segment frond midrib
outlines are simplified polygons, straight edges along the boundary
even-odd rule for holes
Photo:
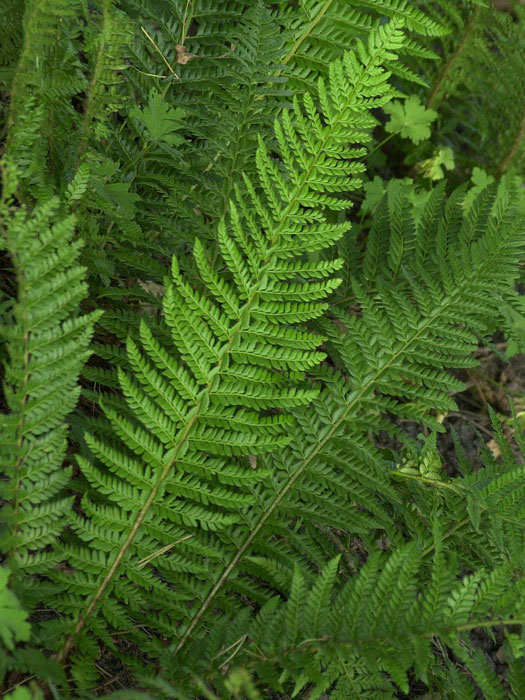
[[[31,376],[29,366],[31,357],[29,349],[30,337],[30,329],[27,322],[27,307],[23,308],[22,314],[18,314],[22,325],[23,349],[24,374],[20,389],[24,392],[19,412],[19,419],[15,428],[16,440],[16,451],[14,469],[16,484],[13,499],[13,519],[15,526],[13,533],[15,544],[10,553],[10,558],[15,558],[18,547],[16,535],[18,534],[19,522],[18,514],[21,506],[22,500],[20,493],[22,489],[22,477],[21,473],[23,461],[22,446],[24,439],[24,427],[26,416],[25,408],[29,398],[27,388]],[[20,265],[15,247],[9,244],[9,236],[6,230],[7,245],[18,277],[19,298],[24,298],[26,288],[24,275],[20,270]]]

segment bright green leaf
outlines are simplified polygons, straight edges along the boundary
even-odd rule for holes
[[[388,133],[397,134],[409,139],[415,144],[417,144],[429,138],[431,133],[430,125],[437,117],[437,112],[432,109],[426,109],[417,95],[411,95],[404,102],[400,101],[392,102],[384,106],[384,111],[391,116],[390,121],[386,124],[385,128]]]
[[[488,185],[494,182],[495,178],[482,169],[477,167],[474,167],[472,172],[471,179],[473,186],[466,195],[465,200],[465,211],[468,213],[474,200],[481,191]]]
[[[150,93],[147,107],[142,110],[138,107],[134,107],[130,112],[131,116],[142,123],[148,131],[152,141],[162,141],[174,145],[180,144],[183,140],[181,136],[174,133],[183,126],[182,119],[184,115],[184,110],[180,108],[173,109],[164,99],[159,93],[153,90]]]
[[[445,176],[445,169],[449,170],[453,170],[455,166],[453,150],[449,147],[439,147],[431,158],[419,162],[416,167],[422,173],[423,177],[430,179],[433,181],[442,180]]]

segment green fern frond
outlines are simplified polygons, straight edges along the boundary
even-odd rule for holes
[[[408,516],[407,526],[424,544],[424,552],[430,552],[435,548],[437,557],[439,546],[426,535],[429,524],[434,516],[437,502],[444,514],[440,522],[443,541],[448,542],[453,536],[456,549],[471,567],[486,566],[489,562],[500,561],[524,568],[523,550],[525,541],[523,502],[523,466],[513,453],[507,440],[499,439],[502,449],[501,457],[497,459],[488,450],[483,456],[482,466],[474,472],[460,459],[462,474],[452,479],[445,478],[444,474],[434,474],[430,481],[420,470],[408,471],[402,468],[391,473],[398,483],[405,483],[405,502],[413,504],[414,517]],[[493,424],[497,431],[496,418]]]
[[[510,325],[507,309],[520,307],[516,292],[524,249],[520,170],[523,158],[523,8],[515,7],[511,20],[479,0],[117,0],[29,0],[0,11],[14,26],[0,29],[0,88],[4,95],[4,192],[0,205],[3,277],[0,287],[2,404],[0,420],[0,549],[12,573],[13,590],[31,615],[31,638],[3,576],[0,685],[11,700],[86,698],[133,684],[108,698],[250,700],[270,696],[333,700],[423,697],[427,700],[517,700],[522,697],[525,551],[523,438],[518,433],[522,413],[506,419],[489,408],[493,439],[471,465],[452,430],[458,457],[448,464],[447,428],[459,418],[454,396],[465,389],[457,370],[473,368],[484,344]],[[418,144],[411,154],[397,139],[368,150],[389,100],[409,87],[418,94],[394,108],[387,128]],[[447,181],[434,189],[402,175],[435,174],[447,159]],[[363,182],[365,156],[372,175],[359,217],[349,210]],[[98,315],[80,309],[104,308],[93,347],[96,354],[78,379]],[[507,670],[486,662],[484,637],[499,645]]]
[[[170,590],[175,568],[198,576],[193,581],[203,599],[212,584],[199,560],[201,546],[211,547],[220,559],[226,555],[224,532],[243,519],[238,506],[256,502],[255,494],[225,484],[220,488],[221,472],[241,464],[239,457],[274,450],[289,441],[287,416],[273,415],[275,409],[287,409],[309,403],[318,391],[301,384],[302,373],[323,358],[312,338],[287,326],[319,316],[327,306],[323,300],[335,286],[324,263],[299,266],[305,254],[331,246],[347,227],[325,221],[320,207],[341,208],[341,200],[332,193],[358,186],[362,165],[350,159],[362,154],[363,148],[348,148],[348,142],[359,144],[368,138],[369,110],[388,101],[391,92],[381,62],[403,43],[398,23],[393,22],[378,29],[359,50],[331,68],[329,85],[319,82],[319,112],[308,94],[275,124],[283,168],[261,142],[256,156],[263,199],[245,179],[247,196],[239,192],[218,232],[219,247],[231,279],[218,279],[198,242],[194,258],[208,289],[196,289],[187,283],[174,259],[171,279],[166,281],[163,308],[172,349],[162,345],[144,323],[140,328],[140,345],[130,340],[127,353],[134,377],[122,370],[119,380],[128,406],[125,412],[104,409],[121,446],[110,449],[91,434],[85,440],[109,471],[79,456],[78,461],[90,484],[113,505],[104,514],[112,518],[109,539],[94,522],[77,520],[74,527],[90,548],[63,547],[79,574],[70,579],[67,607],[78,606],[71,622],[65,621],[70,634],[58,657],[62,659],[91,629],[98,635],[99,615],[127,630],[154,655],[154,649],[132,621],[144,606],[157,610],[146,623],[163,634],[162,615],[176,611],[183,625],[187,614],[176,590]],[[147,586],[135,584],[132,596],[126,579],[141,582],[137,567],[151,552],[181,540],[171,555],[157,558],[147,573]],[[247,466],[250,483],[255,487],[263,475]],[[93,577],[89,585],[83,573],[88,561]],[[92,501],[88,507],[97,514],[103,506]],[[190,627],[180,627],[185,634],[199,622],[197,617]],[[130,471],[136,473],[135,485],[130,482]],[[321,174],[326,190],[319,192]]]
[[[124,7],[135,23],[136,41],[130,52],[131,71],[127,75],[134,99],[155,89],[166,103],[184,110],[183,131],[184,140],[177,149],[168,149],[166,144],[141,144],[133,127],[116,129],[120,152],[115,154],[132,177],[145,205],[142,212],[146,225],[163,236],[163,250],[177,251],[183,241],[193,245],[196,236],[211,240],[210,231],[227,211],[235,185],[242,185],[241,173],[256,175],[253,156],[257,146],[257,134],[271,137],[273,120],[277,115],[287,94],[283,89],[285,78],[272,75],[282,53],[283,38],[262,1],[246,4],[239,2],[219,3],[200,0],[189,5],[182,1],[168,4],[125,2]],[[185,51],[184,58],[176,51]]]
[[[275,576],[268,563],[276,560],[276,547],[286,531],[286,540],[279,545],[279,561],[290,567],[298,560],[319,567],[319,557],[307,536],[316,526],[327,527],[344,538],[357,535],[370,549],[381,532],[386,532],[391,541],[400,544],[399,525],[390,513],[393,506],[399,513],[401,493],[391,486],[389,460],[371,443],[370,436],[384,432],[411,445],[409,438],[389,420],[393,416],[443,430],[430,411],[450,410],[455,405],[450,395],[460,387],[445,368],[473,365],[472,352],[478,344],[473,330],[481,333],[501,304],[498,297],[515,279],[522,243],[520,224],[513,206],[516,193],[503,182],[499,189],[497,210],[471,248],[461,248],[462,270],[452,259],[457,250],[462,218],[457,220],[454,209],[460,206],[461,197],[452,197],[441,223],[443,237],[453,223],[448,249],[431,257],[428,271],[408,268],[409,254],[403,274],[396,283],[389,268],[382,268],[386,278],[380,294],[357,287],[361,315],[340,317],[338,325],[322,323],[332,357],[338,359],[348,378],[323,369],[316,373],[326,386],[307,411],[296,411],[295,439],[278,454],[260,460],[272,473],[272,495],[268,494],[259,513],[254,512],[244,533],[239,527],[235,537],[235,550],[206,599],[195,606],[191,631],[201,619],[213,618],[211,607],[224,599],[225,591],[239,571],[253,572],[250,553],[257,551],[256,575],[261,576],[265,560],[269,584],[282,591],[282,572]],[[416,514],[407,521],[425,541],[430,525]],[[305,538],[292,538],[290,527],[304,527]],[[511,543],[511,534],[502,534],[505,548]],[[450,528],[455,523],[456,509],[451,512]],[[411,513],[408,504],[400,509]],[[458,322],[465,328],[458,333]],[[431,512],[432,500],[426,507]],[[275,540],[267,535],[273,531]]]
[[[0,56],[0,88],[3,92],[8,90],[13,79],[15,72],[23,35],[22,29],[24,12],[24,4],[20,3],[16,0],[4,3],[0,11],[0,28],[1,35],[0,42],[2,49]],[[4,122],[5,112],[8,106],[6,102],[6,106],[2,108],[2,123]]]
[[[10,87],[11,92],[10,109],[7,125],[8,132],[14,126],[21,115],[26,101],[29,96],[52,90],[52,84],[44,85],[44,74],[49,80],[49,72],[53,67],[52,61],[46,61],[49,48],[55,43],[64,26],[77,17],[81,6],[81,0],[74,0],[70,3],[66,0],[28,0],[23,6],[24,12],[22,24],[23,40],[17,65]],[[37,69],[43,63],[45,67],[43,72]]]
[[[488,700],[505,697],[502,686],[484,660],[481,650],[473,650],[468,641],[468,632],[476,627],[487,628],[503,625],[523,624],[523,601],[516,603],[516,594],[523,589],[523,581],[512,582],[508,568],[487,573],[481,571],[475,576],[458,581],[455,576],[442,584],[444,605],[428,616],[429,603],[434,597],[434,590],[426,591],[420,571],[421,555],[416,546],[408,545],[388,557],[374,556],[365,564],[358,576],[352,578],[339,592],[332,583],[340,561],[338,557],[327,564],[309,593],[294,586],[287,602],[270,600],[261,611],[247,634],[254,650],[252,661],[262,678],[271,678],[266,664],[286,669],[276,679],[275,691],[286,692],[289,677],[301,679],[296,685],[316,697],[330,688],[330,697],[352,697],[357,688],[367,697],[394,697],[396,687],[409,694],[408,670],[432,687],[432,681],[427,672],[433,663],[432,639],[439,639],[454,650],[464,662]],[[323,592],[322,600],[332,597],[330,605],[337,615],[322,618],[322,626],[316,629],[316,621],[325,604],[315,592],[321,588]],[[477,607],[480,591],[491,592],[485,605]],[[439,557],[431,574],[435,582],[441,577]],[[267,614],[271,610],[272,626],[260,624]],[[289,637],[290,624],[301,633]],[[302,581],[300,573],[295,573],[294,582]],[[373,591],[372,595],[363,595],[363,591]]]
[[[100,16],[100,31],[95,30],[95,21],[91,17],[90,28],[93,33],[87,40],[85,49],[88,55],[94,57],[93,64],[90,68],[90,80],[86,92],[85,105],[77,143],[76,167],[79,168],[89,137],[97,140],[105,138],[110,134],[106,122],[111,114],[123,106],[122,98],[115,89],[122,80],[122,71],[128,67],[123,58],[124,50],[132,40],[132,33],[128,17],[114,6],[113,0],[100,0],[95,6]]]
[[[321,2],[314,0],[305,0],[298,7],[293,3],[284,1],[276,12],[276,17],[287,29],[290,36],[288,50],[281,62],[290,68],[290,83],[294,88],[303,90],[315,82],[319,75],[325,75],[331,62],[341,56],[351,42],[357,42],[378,26],[384,17],[395,18],[404,22],[408,31],[427,37],[440,37],[447,34],[449,30],[439,20],[428,15],[425,11],[404,0],[372,0],[358,1],[328,0]],[[431,59],[438,58],[433,50],[422,45],[418,39],[409,38],[400,51],[400,57],[413,55]],[[387,60],[387,68],[400,77],[421,84],[420,76],[400,60],[394,61]]]
[[[16,176],[10,162],[4,161],[4,199],[1,206],[3,245],[10,258],[17,290],[1,328],[2,340],[6,343],[8,359],[6,363],[3,390],[8,412],[0,420],[1,438],[0,457],[5,478],[2,489],[4,531],[1,540],[1,550],[8,555],[9,564],[15,575],[18,589],[31,599],[39,592],[31,590],[31,579],[20,579],[21,570],[31,575],[45,573],[58,561],[55,545],[57,536],[65,528],[72,501],[65,488],[71,476],[71,468],[63,467],[67,447],[65,418],[75,407],[80,391],[77,381],[82,365],[90,355],[88,348],[94,322],[100,313],[78,315],[78,305],[86,295],[85,270],[77,264],[81,243],[72,241],[73,218],[59,218],[57,199],[41,204],[30,215],[21,208],[15,210],[8,198],[15,189]]]

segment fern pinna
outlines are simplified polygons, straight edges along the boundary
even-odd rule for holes
[[[242,520],[242,509],[256,498],[240,484],[254,485],[266,475],[238,457],[278,448],[288,441],[291,422],[286,410],[310,402],[318,391],[301,382],[302,374],[324,357],[317,349],[322,338],[292,325],[317,317],[327,307],[323,299],[339,284],[331,275],[341,265],[337,260],[315,261],[305,255],[331,246],[346,230],[347,223],[328,223],[320,207],[338,210],[347,205],[337,192],[358,186],[363,165],[354,159],[362,155],[373,120],[368,111],[385,103],[392,95],[382,63],[403,43],[399,23],[393,21],[371,34],[367,43],[331,67],[329,84],[319,81],[317,104],[308,93],[276,122],[275,131],[281,158],[280,162],[259,143],[257,163],[264,198],[258,196],[249,180],[245,181],[246,193],[233,199],[228,218],[220,222],[217,235],[223,261],[229,272],[229,280],[216,274],[198,241],[193,254],[201,276],[202,289],[194,289],[184,280],[174,259],[163,303],[166,325],[173,347],[166,347],[145,323],[140,326],[141,343],[127,341],[127,368],[120,370],[119,379],[126,404],[108,396],[105,409],[113,435],[120,437],[120,445],[104,437],[105,427],[85,438],[98,462],[79,457],[79,466],[100,497],[82,499],[84,515],[73,518],[73,527],[85,545],[65,544],[63,554],[76,569],[74,573],[55,572],[54,576],[68,591],[57,604],[72,617],[55,624],[61,633],[68,631],[67,641],[57,650],[62,661],[77,646],[79,658],[93,647],[91,632],[113,647],[106,624],[125,630],[153,656],[158,656],[160,640],[140,631],[139,618],[158,634],[167,634],[177,616],[184,632],[188,596],[203,598],[214,581],[202,556],[210,562],[227,556],[221,533]]]

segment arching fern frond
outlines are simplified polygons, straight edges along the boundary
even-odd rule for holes
[[[248,511],[248,526],[235,528],[235,549],[206,598],[195,605],[185,639],[192,633],[192,644],[199,644],[195,628],[204,620],[213,619],[212,607],[225,599],[229,587],[243,574],[259,576],[279,590],[287,589],[289,565],[298,559],[318,565],[315,531],[318,527],[358,536],[366,545],[385,532],[393,543],[399,541],[398,523],[391,510],[404,510],[390,479],[388,460],[369,438],[383,432],[411,444],[409,438],[390,421],[393,416],[442,430],[433,413],[452,410],[455,405],[451,395],[463,386],[446,369],[473,365],[472,351],[477,347],[477,336],[485,333],[516,277],[523,244],[520,220],[515,210],[516,194],[511,185],[500,184],[496,210],[484,226],[465,245],[459,232],[476,230],[475,219],[462,219],[461,192],[444,204],[442,188],[435,194],[445,212],[436,218],[440,242],[426,266],[421,264],[418,244],[413,241],[406,248],[400,276],[383,266],[384,276],[376,275],[377,289],[368,289],[355,280],[355,303],[359,305],[359,315],[338,315],[337,323],[322,323],[331,356],[340,366],[347,378],[323,369],[318,374],[326,386],[307,412],[298,411],[294,440],[278,454],[260,458],[262,464],[270,473],[271,493],[257,492],[263,507]],[[393,227],[388,245],[399,246],[393,239],[405,234]],[[302,528],[305,537],[289,534],[297,526]],[[419,235],[425,235],[427,218],[423,217]],[[196,655],[192,645],[181,657]],[[436,201],[428,209],[436,210]]]
[[[320,315],[326,307],[324,300],[339,282],[331,277],[340,262],[307,261],[306,254],[330,247],[348,226],[326,221],[322,208],[340,209],[344,204],[336,193],[359,185],[361,146],[369,137],[370,109],[388,101],[391,92],[381,63],[403,44],[398,22],[392,22],[371,33],[367,44],[331,67],[329,83],[318,82],[319,111],[308,94],[274,125],[281,162],[260,143],[256,159],[263,196],[258,196],[249,180],[244,181],[247,194],[238,192],[218,230],[219,247],[230,278],[217,276],[198,241],[193,253],[203,283],[196,289],[185,280],[175,259],[163,302],[166,330],[173,347],[166,347],[143,323],[139,343],[128,340],[127,367],[119,373],[125,403],[109,397],[105,411],[120,445],[91,434],[85,439],[99,462],[78,461],[99,499],[84,498],[83,509],[91,518],[75,517],[75,530],[88,547],[64,546],[71,563],[79,568],[73,576],[56,575],[69,590],[66,600],[57,602],[73,615],[60,626],[70,633],[58,656],[64,660],[73,647],[91,648],[90,632],[110,643],[101,629],[101,613],[110,625],[126,630],[152,657],[158,656],[157,635],[167,633],[167,615],[180,617],[183,631],[188,591],[204,599],[215,577],[201,557],[222,560],[225,530],[243,519],[241,508],[255,500],[249,489],[237,488],[238,479],[253,487],[266,475],[236,458],[278,448],[289,441],[287,409],[311,402],[317,390],[301,383],[303,373],[324,358],[316,349],[321,339],[292,326]],[[155,634],[152,639],[136,623],[139,616]],[[86,561],[91,573],[86,579]]]

